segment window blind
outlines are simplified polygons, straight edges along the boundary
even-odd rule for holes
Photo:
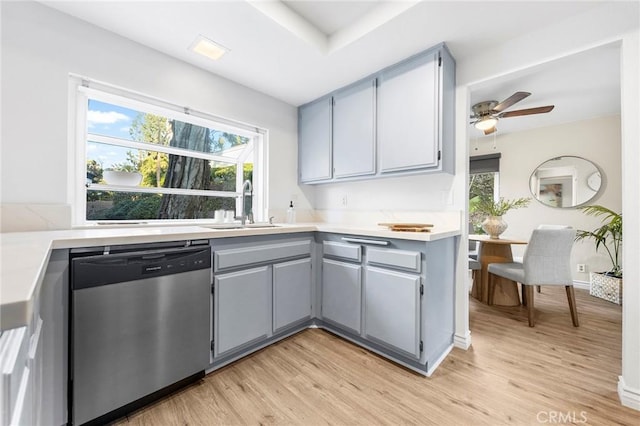
[[[470,174],[484,173],[495,172],[499,172],[500,164],[501,153],[493,153],[495,154],[490,154],[475,156],[470,157],[470,163],[469,170]]]

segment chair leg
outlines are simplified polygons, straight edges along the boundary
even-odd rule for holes
[[[536,286],[537,288],[537,292],[540,293],[541,293],[541,286],[540,285]]]
[[[522,303],[523,306],[527,306],[527,300],[525,288],[525,287],[526,286],[521,284]]]
[[[574,286],[570,285],[565,287],[571,315],[572,322],[575,327],[579,327],[577,308],[575,299]]]
[[[495,285],[494,276],[492,273],[488,273],[488,298],[487,302],[489,306],[493,305],[494,297],[494,293]]]
[[[526,297],[528,312],[528,319],[529,327],[534,327],[535,323],[534,312],[534,290],[532,285],[522,285],[525,287]]]

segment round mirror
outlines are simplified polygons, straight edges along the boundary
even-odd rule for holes
[[[574,156],[561,156],[546,161],[538,166],[531,175],[530,182],[530,189],[535,199],[548,206],[562,208],[576,207],[587,203],[597,195],[601,188],[601,172],[595,164],[583,158]]]

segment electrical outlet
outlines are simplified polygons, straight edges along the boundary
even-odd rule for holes
[[[586,271],[586,264],[577,264],[577,272],[581,273],[585,273]]]
[[[341,204],[343,207],[347,207],[348,202],[347,197],[347,195],[343,195],[341,198]]]

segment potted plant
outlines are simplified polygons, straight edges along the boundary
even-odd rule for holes
[[[620,304],[622,299],[622,268],[620,262],[622,243],[622,215],[600,205],[591,205],[578,208],[588,215],[598,217],[602,217],[602,225],[590,231],[584,230],[578,230],[576,236],[576,241],[582,241],[588,239],[592,239],[595,243],[595,247],[596,253],[600,248],[604,248],[611,262],[611,270],[598,273],[590,272],[590,294]]]
[[[507,229],[508,225],[501,216],[505,215],[509,210],[527,207],[531,198],[505,199],[501,197],[498,202],[488,198],[481,198],[473,207],[474,211],[482,214],[486,217],[482,223],[482,229],[489,235],[491,239],[499,239],[499,235],[503,233]]]

